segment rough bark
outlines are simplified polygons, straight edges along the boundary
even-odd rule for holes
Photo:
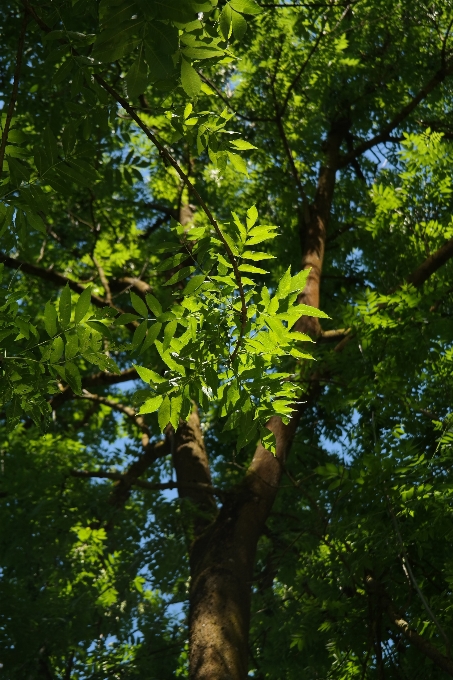
[[[335,180],[339,159],[339,153],[342,140],[349,127],[348,121],[342,120],[333,124],[329,133],[326,143],[326,156],[324,165],[320,168],[314,201],[304,213],[304,218],[301,227],[302,269],[311,269],[305,288],[298,297],[299,304],[305,304],[320,308],[320,290],[321,276],[324,258],[327,228],[331,209],[335,185]],[[302,316],[295,325],[294,330],[308,334],[314,338],[320,337],[322,331],[318,318]]]
[[[258,541],[270,512],[278,489],[284,461],[297,425],[297,419],[293,418],[289,426],[284,425],[279,418],[273,418],[268,427],[276,434],[277,452],[276,457],[259,445],[243,482],[228,497],[215,521],[197,538],[192,546],[190,558],[191,576],[189,624],[190,630],[190,666],[189,677],[194,680],[243,680],[247,677],[248,665],[248,634],[250,618],[251,585]]]

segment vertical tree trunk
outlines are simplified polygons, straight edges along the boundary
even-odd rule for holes
[[[258,541],[263,532],[275,499],[286,459],[301,414],[306,405],[301,405],[286,426],[277,416],[267,424],[276,436],[277,448],[276,457],[259,444],[242,482],[229,492],[217,516],[212,494],[205,491],[184,490],[183,485],[196,483],[211,484],[209,464],[203,442],[198,415],[194,413],[187,424],[178,428],[175,439],[174,463],[182,495],[192,501],[200,511],[192,526],[194,538],[190,550],[190,567],[191,575],[189,615],[189,676],[191,680],[244,680],[248,674],[248,639],[252,583]],[[326,163],[320,169],[315,200],[309,208],[309,221],[302,226],[303,268],[312,267],[307,287],[300,297],[300,302],[318,307],[320,284],[327,224],[331,208],[339,150],[345,125],[333,126],[326,143]],[[319,334],[319,322],[304,316],[297,329],[305,333]],[[319,393],[319,381],[315,381],[308,402],[316,398]]]

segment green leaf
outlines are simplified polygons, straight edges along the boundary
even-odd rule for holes
[[[260,252],[244,251],[241,255],[241,259],[246,259],[254,261],[258,261],[270,259],[276,259],[275,256],[268,254],[269,253]]]
[[[106,326],[106,325],[97,321],[88,321],[87,320],[86,325],[95,331],[110,340],[112,336],[110,331]]]
[[[65,357],[68,361],[73,358],[77,355],[79,347],[79,343],[77,334],[73,333],[69,333],[65,336],[66,338]]]
[[[168,348],[175,334],[178,321],[174,320],[168,323],[165,328],[164,332],[163,351],[165,352]]]
[[[163,54],[160,50],[153,45],[147,43],[145,49],[145,56],[149,70],[149,78],[151,82],[154,82],[162,80],[168,80],[172,78],[176,75],[176,70],[172,59],[170,55]]]
[[[145,340],[140,350],[140,354],[147,350],[156,340],[159,334],[162,327],[162,323],[156,321],[149,329]]]
[[[45,304],[45,313],[44,321],[45,329],[48,335],[52,337],[56,334],[57,330],[57,313],[54,305],[50,301]]]
[[[189,267],[184,267],[173,275],[164,285],[167,286],[172,285],[186,278],[192,274],[196,269],[193,265]]]
[[[154,47],[157,52],[167,55],[172,55],[178,50],[179,42],[178,29],[170,24],[155,21],[147,23],[146,42]]]
[[[246,220],[247,224],[247,228],[250,229],[253,227],[256,222],[258,218],[258,213],[257,209],[255,205],[252,205],[247,211],[247,216]]]
[[[247,23],[243,16],[239,13],[233,9],[232,12],[232,24],[233,32],[235,40],[241,41],[246,33],[247,27]]]
[[[60,321],[63,328],[65,328],[69,325],[71,317],[71,292],[68,284],[66,284],[61,294],[59,302],[59,311]]]
[[[66,125],[62,134],[62,142],[64,151],[66,156],[70,155],[74,149],[77,141],[77,123],[71,122]]]
[[[253,266],[254,265],[240,264],[238,268],[240,272],[259,273],[264,274],[268,273],[267,271],[257,267]]]
[[[232,30],[232,12],[230,4],[226,3],[221,13],[219,20],[219,26],[221,33],[226,41],[230,38]]]
[[[139,41],[138,37],[143,22],[129,19],[111,27],[101,32],[96,38],[91,55],[94,59],[100,62],[113,62],[119,60],[134,49]]]
[[[177,254],[168,258],[161,263],[156,267],[156,271],[160,272],[169,270],[179,265],[191,257],[189,253],[177,253]]]
[[[162,315],[162,307],[159,301],[151,294],[147,294],[145,297],[148,306],[151,311],[155,316],[156,318]]]
[[[46,227],[41,217],[36,214],[32,212],[27,210],[26,215],[28,224],[34,229],[35,229],[44,235],[47,235]]]
[[[299,305],[298,304],[298,309],[302,310],[301,311],[301,315],[309,316],[311,317],[326,318],[330,318],[327,314],[318,309],[314,307],[303,304]]]
[[[288,268],[282,278],[280,279],[275,296],[278,299],[285,299],[290,294],[291,290],[291,267]]]
[[[82,394],[82,386],[80,373],[77,367],[73,362],[69,361],[70,362],[66,362],[64,369],[66,381],[74,392],[75,394],[80,395]]]
[[[234,168],[239,172],[243,174],[248,175],[247,165],[245,160],[240,156],[236,154],[230,153],[232,152],[227,152],[228,157]]]
[[[139,318],[137,315],[130,313],[124,313],[126,314],[122,314],[113,321],[113,325],[116,326],[121,326],[126,325],[135,321]]]
[[[159,374],[152,370],[144,367],[139,366],[135,366],[135,368],[140,377],[145,383],[152,384],[159,384],[167,381],[163,378]]]
[[[125,77],[127,89],[127,94],[130,99],[136,99],[137,97],[145,92],[148,83],[147,68],[142,51],[139,56],[134,62]]]
[[[146,319],[135,329],[132,341],[132,347],[137,348],[143,341],[145,337],[147,331],[147,327],[148,323]]]
[[[48,123],[43,133],[43,138],[42,151],[44,152],[45,162],[45,169],[49,169],[58,163],[58,148],[56,140]]]
[[[255,15],[260,14],[262,10],[257,3],[253,0],[230,0],[230,4],[232,8],[238,12],[251,15]]]
[[[187,47],[182,50],[182,54],[189,59],[194,59],[199,60],[224,56],[224,52],[215,48],[211,48],[207,46],[208,47]]]
[[[159,408],[158,413],[158,421],[160,429],[163,432],[165,428],[166,428],[170,421],[171,411],[171,403],[167,394],[165,396]]]
[[[181,59],[181,83],[183,88],[187,95],[191,98],[197,97],[200,92],[201,88],[201,81],[200,77],[188,60],[184,56]]]
[[[61,358],[63,354],[64,350],[64,340],[60,335],[54,338],[52,343],[50,356],[49,357],[49,361],[52,363],[57,363]]]
[[[183,396],[181,392],[180,394],[171,397],[170,417],[170,421],[175,430],[178,429],[181,412],[183,400]]]
[[[145,402],[141,407],[138,413],[141,414],[146,414],[155,412],[161,406],[164,399],[163,395],[157,395],[152,397]]]
[[[88,286],[81,294],[76,304],[75,311],[75,315],[74,320],[76,324],[80,323],[87,313],[90,307],[91,299],[91,294],[92,288]]]
[[[192,277],[184,289],[182,293],[183,296],[191,295],[193,293],[202,285],[206,278],[204,274],[200,274],[202,275],[197,275]]]
[[[137,295],[131,291],[130,295],[132,307],[136,310],[138,314],[146,319],[148,318],[148,310],[146,305],[144,301]]]

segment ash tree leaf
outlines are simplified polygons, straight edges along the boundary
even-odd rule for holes
[[[242,264],[237,268],[242,272],[257,273],[264,274],[269,273],[265,270],[254,266],[252,265]]]
[[[183,56],[181,59],[181,83],[184,90],[189,97],[193,99],[193,98],[197,97],[201,89],[201,78],[187,59]]]
[[[106,339],[111,339],[112,337],[110,330],[104,324],[97,321],[87,321],[86,323],[88,327],[95,331],[104,337],[108,338]]]
[[[146,43],[145,48],[145,56],[149,70],[149,78],[150,82],[154,82],[162,80],[169,80],[175,76],[176,72],[173,61],[170,55],[166,55],[162,53],[152,45]]]
[[[51,351],[49,359],[50,363],[55,363],[59,361],[63,355],[64,349],[64,342],[62,336],[58,336],[52,341]]]
[[[47,235],[46,227],[42,219],[36,213],[26,210],[26,216],[28,224],[34,229],[38,231],[44,235]]]
[[[158,410],[162,403],[165,398],[161,395],[157,395],[152,397],[145,402],[141,407],[138,413],[140,414],[145,414],[152,413]]]
[[[44,321],[45,329],[48,335],[52,337],[56,334],[57,330],[57,313],[54,305],[49,300],[45,306]]]
[[[159,374],[152,370],[145,367],[135,366],[135,368],[140,377],[145,383],[154,384],[159,384],[167,381],[159,375]]]
[[[193,265],[189,267],[184,267],[173,275],[164,285],[167,286],[177,283],[191,275],[196,269]]]
[[[66,284],[61,294],[59,302],[59,315],[61,324],[64,329],[69,325],[71,317],[71,292],[68,284]]]
[[[179,265],[191,257],[189,253],[177,253],[177,254],[166,259],[161,264],[156,267],[156,271],[160,272],[169,270]]]
[[[155,316],[155,317],[159,317],[162,313],[162,307],[159,301],[151,294],[147,294],[145,297],[148,306],[151,311]]]
[[[253,0],[230,0],[230,5],[232,9],[238,12],[251,15],[255,15],[260,14],[262,10],[257,3]]]
[[[291,267],[288,268],[283,276],[280,280],[275,294],[275,298],[280,299],[284,299],[290,294],[291,290]]]
[[[148,316],[148,311],[147,307],[145,303],[138,295],[131,291],[130,296],[131,300],[131,304],[138,314],[146,319]]]
[[[137,315],[130,313],[124,313],[126,314],[122,314],[113,321],[113,325],[116,326],[122,326],[126,325],[135,321],[139,318]]]
[[[183,400],[183,394],[179,394],[171,398],[170,413],[170,422],[175,429],[178,429],[181,412]]]
[[[170,421],[171,413],[171,404],[169,396],[166,394],[159,408],[158,413],[158,423],[161,430],[163,432],[165,428],[166,428]]]
[[[87,313],[90,307],[91,299],[91,294],[92,288],[88,286],[81,294],[78,299],[76,304],[75,311],[75,315],[74,320],[76,324],[80,323]]]
[[[132,341],[132,348],[137,348],[143,341],[145,337],[147,330],[147,325],[148,323],[146,319],[135,329]]]
[[[168,348],[175,334],[177,327],[177,321],[173,320],[168,323],[165,328],[164,332],[163,351],[165,352]]]
[[[240,42],[243,38],[247,29],[247,23],[243,16],[239,13],[233,9],[232,12],[232,26],[234,38]]]
[[[184,289],[182,295],[185,296],[189,295],[193,293],[202,285],[205,280],[205,274],[197,275],[192,277]]]
[[[150,346],[154,344],[159,334],[162,327],[162,323],[156,321],[149,329],[145,340],[140,350],[140,354],[147,350]]]
[[[45,161],[45,170],[50,168],[57,164],[58,160],[58,149],[57,142],[54,136],[49,124],[48,124],[44,130],[43,135],[42,142],[43,140],[42,149],[44,153]]]
[[[241,255],[241,259],[246,259],[254,261],[259,261],[269,259],[276,259],[275,256],[271,255],[267,253],[257,251],[257,252],[248,251],[244,251]]]
[[[231,37],[232,29],[232,10],[230,4],[226,3],[221,13],[219,20],[219,25],[220,31],[225,40],[227,40]]]
[[[166,55],[171,55],[175,53],[179,46],[179,42],[178,29],[172,25],[159,22],[151,22],[147,24],[146,36],[145,39],[148,44],[152,44],[156,49],[158,51]]]
[[[74,392],[75,394],[82,395],[82,388],[81,375],[75,363],[68,361],[65,365],[64,369],[66,381]]]
[[[227,152],[228,158],[233,166],[237,171],[242,173],[248,175],[247,165],[245,160],[240,156],[236,154],[230,153],[232,152]]]
[[[73,358],[77,355],[79,347],[78,337],[76,333],[67,333],[66,336],[65,357],[68,361]]]
[[[127,89],[127,94],[130,99],[136,99],[137,97],[145,92],[148,83],[147,66],[143,56],[142,51],[140,51],[139,57],[134,61],[125,78]]]
[[[301,315],[309,316],[311,317],[326,318],[330,318],[327,314],[320,310],[314,307],[303,304],[300,305],[296,308],[301,310]]]
[[[250,229],[253,227],[256,222],[258,218],[258,213],[257,209],[255,205],[252,205],[247,211],[246,216],[247,228]],[[237,140],[240,141],[242,140]]]

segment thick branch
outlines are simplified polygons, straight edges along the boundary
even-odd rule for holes
[[[430,256],[406,278],[407,282],[412,284],[416,287],[419,287],[434,273],[449,260],[453,257],[453,239],[450,239],[434,253]]]
[[[343,168],[356,159],[368,150],[381,143],[389,141],[392,132],[415,110],[419,103],[426,99],[433,90],[444,81],[447,76],[451,74],[453,70],[451,64],[449,68],[442,66],[417,94],[408,102],[378,134],[361,144],[352,151],[339,160],[339,169]]]
[[[7,267],[13,269],[18,269],[23,272],[50,282],[62,288],[67,284],[71,290],[80,294],[85,290],[85,286],[51,269],[44,269],[33,264],[22,261],[5,255],[0,252],[0,261]],[[91,299],[93,304],[98,307],[105,307],[108,302],[104,299],[92,294]]]
[[[453,677],[453,661],[445,656],[433,645],[411,628],[409,624],[400,614],[391,599],[382,586],[370,574],[366,578],[367,589],[371,592],[378,594],[389,617],[392,622],[409,642],[431,660],[451,677]]]
[[[0,180],[3,172],[3,165],[8,137],[15,106],[17,100],[20,74],[22,63],[26,29],[29,19],[29,12],[25,8],[18,44],[14,74],[13,79],[13,86],[3,130],[0,145]]]
[[[217,510],[211,494],[206,494],[205,489],[209,488],[212,484],[208,458],[204,443],[198,411],[195,406],[187,422],[181,422],[174,436],[173,463],[178,481],[182,485],[179,494],[181,498],[187,498],[196,506],[198,513],[193,523],[193,532],[198,536],[212,520],[213,515]],[[187,485],[198,485],[193,488]]]

